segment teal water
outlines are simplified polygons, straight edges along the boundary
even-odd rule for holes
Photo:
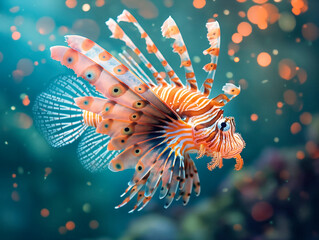
[[[318,224],[319,145],[318,53],[318,1],[308,0],[308,11],[297,16],[293,15],[291,4],[286,1],[267,1],[278,8],[281,18],[262,30],[245,17],[238,16],[239,11],[247,12],[255,3],[249,0],[243,3],[232,0],[207,1],[203,8],[197,10],[191,1],[167,0],[161,1],[107,0],[103,6],[97,7],[94,1],[77,1],[75,8],[68,8],[63,0],[32,1],[2,0],[0,4],[0,94],[1,124],[0,147],[1,152],[0,183],[0,225],[1,239],[235,239],[319,239]],[[142,212],[127,213],[133,205],[117,210],[113,208],[123,200],[119,196],[123,192],[133,172],[114,173],[110,171],[94,174],[85,170],[78,161],[76,152],[78,142],[59,149],[51,148],[34,125],[32,111],[35,99],[57,75],[73,73],[50,58],[49,48],[54,45],[65,45],[63,34],[78,34],[90,38],[115,55],[125,47],[121,41],[109,38],[110,34],[104,23],[109,18],[116,18],[124,9],[128,9],[138,20],[179,75],[183,77],[183,70],[179,68],[179,57],[171,51],[171,41],[162,39],[160,28],[167,17],[172,16],[180,28],[192,60],[197,78],[202,84],[207,74],[201,69],[210,59],[201,52],[208,47],[205,24],[216,13],[221,27],[221,50],[212,95],[217,96],[226,82],[231,81],[242,86],[242,93],[225,107],[225,116],[235,116],[237,130],[247,142],[242,154],[245,164],[241,172],[233,171],[235,160],[225,160],[223,168],[209,172],[206,167],[209,158],[200,159],[195,162],[200,175],[202,190],[200,197],[192,196],[188,205],[183,207],[181,201],[173,203],[166,211],[157,194]],[[232,35],[237,32],[237,24],[244,21],[252,24],[252,33],[237,44],[232,43]],[[144,43],[135,29],[125,23],[121,25],[139,48],[145,50]],[[262,51],[271,55],[271,65],[262,68],[257,62],[257,57]],[[283,79],[278,72],[283,70],[283,59],[288,59],[296,65],[288,69],[289,80]],[[143,52],[155,66],[160,67],[155,58]],[[71,221],[75,224],[74,230],[66,230],[65,225]],[[240,48],[233,57],[228,54],[234,46]],[[309,37],[305,32],[305,28],[314,24]],[[90,5],[89,11],[85,12],[82,7],[85,3]],[[252,114],[258,114],[258,121],[251,121]],[[234,57],[239,57],[239,62],[234,62]]]

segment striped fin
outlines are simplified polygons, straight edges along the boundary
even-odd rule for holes
[[[126,51],[121,52],[123,53],[119,53],[119,55],[124,63],[128,66],[130,70],[136,74],[140,79],[149,84],[150,87],[154,87],[156,86],[140,67],[134,60],[134,59],[131,58]]]
[[[130,48],[140,59],[144,64],[151,72],[154,78],[157,82],[157,83],[162,85],[166,85],[166,84],[165,80],[161,77],[159,73],[154,67],[147,59],[144,55],[136,46],[133,42],[126,34],[123,30],[116,22],[116,21],[110,18],[109,20],[105,22],[105,23],[109,29],[112,33],[111,38],[119,39],[125,42],[126,46]]]
[[[73,99],[85,95],[92,95],[93,89],[89,84],[85,83],[73,76],[67,76],[60,76],[55,79],[53,83],[51,83],[47,90],[38,96],[33,107],[36,124],[48,142],[54,147],[62,147],[75,141],[86,130],[87,126],[84,121],[83,116],[83,111],[77,107]]]
[[[98,78],[98,75],[95,76],[96,79],[89,79],[85,73],[92,73],[92,71],[96,72],[97,74],[105,75],[129,87],[131,91],[141,98],[147,100],[152,106],[154,108],[172,118],[177,119],[178,117],[172,110],[153,93],[149,86],[140,79],[125,66],[116,59],[110,54],[97,44],[86,38],[79,36],[74,35],[70,36],[66,36],[66,40],[69,46],[78,53],[78,61],[82,60],[82,70],[80,69],[82,76],[84,71],[85,78],[97,87],[97,89],[102,89],[103,93],[105,94],[107,83],[111,81],[104,78]],[[76,61],[75,64],[69,64],[68,67],[72,67],[78,65]],[[123,95],[122,99],[132,100],[129,98],[125,98]],[[85,65],[89,65],[87,69],[83,68]],[[88,59],[83,60],[83,55]],[[109,98],[113,96],[105,96]],[[89,44],[89,47],[85,46]],[[52,55],[54,58],[55,54]],[[90,65],[94,64],[94,66]]]
[[[201,90],[205,96],[209,96],[213,83],[216,70],[220,48],[220,27],[218,21],[213,21],[215,22],[210,22],[206,23],[206,27],[208,31],[207,36],[210,45],[211,46],[202,53],[205,55],[210,55],[211,57],[211,62],[205,65],[203,69],[208,73],[206,80],[204,82]]]
[[[187,86],[193,91],[197,91],[198,88],[196,79],[190,58],[185,44],[179,29],[175,22],[170,16],[163,24],[161,28],[162,33],[163,37],[170,38],[174,39],[173,48],[173,52],[178,53],[181,59],[181,67],[183,66],[185,70],[186,76]]]
[[[140,74],[145,77],[143,78],[148,78],[150,83],[151,88],[152,87],[155,87],[156,85],[152,83],[150,78],[149,77],[139,65],[128,52],[124,50],[123,53],[123,54],[130,63],[137,69],[136,71],[140,73]],[[164,80],[164,79],[162,80],[166,83]]]
[[[78,156],[82,165],[88,170],[92,172],[98,172],[104,170],[108,168],[108,162],[113,158],[117,156],[121,151],[108,151],[107,146],[110,140],[110,137],[102,134],[96,133],[95,128],[91,127],[84,133],[84,135],[78,146]]]
[[[170,79],[171,83],[173,83],[178,87],[183,87],[183,84],[172,68],[165,59],[152,40],[133,16],[131,13],[126,10],[125,10],[118,16],[117,21],[119,22],[123,21],[133,23],[141,34],[141,38],[145,38],[147,48],[146,48],[149,53],[154,53],[163,66]]]
[[[185,167],[185,177],[183,186],[180,189],[180,194],[177,200],[178,200],[181,196],[183,200],[183,204],[186,205],[188,202],[193,188],[197,197],[200,193],[200,183],[198,173],[195,165],[193,161],[190,157],[188,153],[187,155],[186,153],[184,161]]]

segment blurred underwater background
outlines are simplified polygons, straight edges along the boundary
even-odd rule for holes
[[[319,239],[319,70],[318,65],[319,1],[315,0],[44,0],[0,0],[0,130],[1,165],[0,170],[0,239],[97,239],[101,240],[118,239],[251,239],[255,240],[278,239]],[[190,55],[198,79],[203,82],[206,76],[202,68],[210,59],[201,53],[209,47],[205,25],[208,20],[213,18],[219,21],[221,28],[221,50],[212,95],[217,97],[225,83],[231,82],[241,86],[242,92],[235,100],[225,106],[225,116],[235,116],[237,129],[246,141],[246,147],[243,151],[244,166],[241,171],[234,171],[235,160],[225,160],[223,168],[210,171],[205,168],[210,159],[206,157],[195,161],[201,181],[201,194],[197,198],[193,193],[188,205],[184,207],[180,201],[174,203],[166,210],[157,194],[141,212],[127,213],[131,208],[126,206],[117,210],[113,208],[122,201],[120,196],[131,177],[132,171],[116,173],[108,171],[93,174],[83,168],[77,158],[77,142],[57,150],[49,145],[35,126],[32,111],[35,99],[57,75],[74,73],[50,58],[49,48],[54,45],[65,45],[64,34],[75,34],[88,37],[116,56],[125,47],[122,41],[108,38],[111,34],[104,22],[110,18],[116,18],[124,9],[128,9],[137,19],[179,75],[183,75],[178,56],[171,51],[172,41],[163,38],[159,29],[168,16],[172,16],[179,27]],[[145,48],[138,32],[128,24],[120,23],[123,28],[141,50]],[[155,66],[160,67],[155,58],[143,51]]]

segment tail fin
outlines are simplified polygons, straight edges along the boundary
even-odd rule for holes
[[[75,141],[79,137],[80,137],[87,127],[84,122],[82,114],[84,112],[74,103],[74,98],[84,96],[89,96],[96,95],[95,91],[90,85],[71,75],[63,75],[56,78],[53,83],[51,83],[47,90],[39,95],[36,100],[33,109],[36,124],[47,140],[53,147],[62,147]]]

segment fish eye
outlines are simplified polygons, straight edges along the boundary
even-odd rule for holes
[[[218,128],[222,131],[224,132],[229,130],[230,128],[230,124],[228,120],[227,122],[227,120],[223,118],[224,119],[221,119],[218,123]]]

